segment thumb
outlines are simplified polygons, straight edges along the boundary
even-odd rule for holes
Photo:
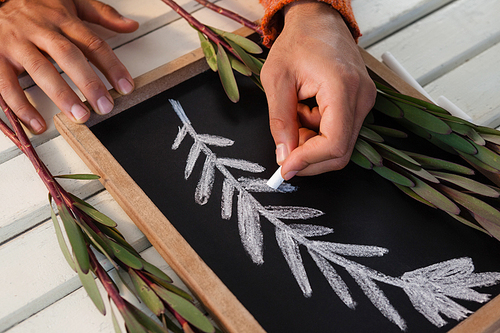
[[[78,15],[82,20],[92,23],[98,24],[108,29],[121,33],[134,32],[139,26],[138,22],[123,16],[112,7],[99,1],[93,0],[75,0],[75,4],[77,9]]]

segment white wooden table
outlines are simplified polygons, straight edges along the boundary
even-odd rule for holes
[[[465,111],[478,123],[493,126],[500,125],[500,15],[500,2],[488,0],[352,0],[354,9],[364,36],[359,43],[378,59],[386,51],[390,51],[434,98],[443,95]],[[83,290],[77,276],[67,265],[59,249],[50,216],[46,189],[27,160],[3,134],[0,138],[0,332],[114,332],[110,316],[102,317]],[[110,44],[134,77],[138,76],[199,47],[196,32],[159,0],[128,1],[122,0],[106,0],[123,14],[139,21],[142,25],[137,32],[129,35],[121,35],[98,29]],[[47,132],[32,139],[41,157],[53,174],[88,173],[88,168],[58,134],[50,120],[58,111],[53,103],[26,77],[21,79],[29,98],[44,115],[50,124]],[[119,229],[133,246],[147,259],[174,276],[167,265],[99,182],[66,181],[63,185],[71,192],[85,199],[119,223]],[[235,30],[240,27],[189,0],[180,0],[181,4],[203,22],[227,30]],[[218,3],[253,20],[259,19],[263,12],[257,0],[222,0]]]

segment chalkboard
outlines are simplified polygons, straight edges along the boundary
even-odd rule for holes
[[[217,75],[208,70],[91,127],[84,135],[95,137],[201,258],[266,332],[445,332],[456,326],[459,320],[481,308],[492,296],[500,295],[500,263],[496,255],[500,250],[500,242],[461,224],[442,212],[415,202],[375,173],[350,164],[344,170],[311,177],[296,177],[275,192],[264,183],[276,171],[274,143],[270,134],[265,96],[249,79],[239,80],[242,98],[238,104],[231,103],[224,94]],[[180,275],[192,286],[204,276],[188,276],[181,270]],[[178,245],[159,240],[160,246],[173,247]],[[83,155],[89,160],[92,148],[87,147]],[[235,326],[227,330],[253,331]],[[208,307],[217,318],[219,310]],[[204,302],[203,290],[196,292]],[[149,238],[154,232],[143,230]]]

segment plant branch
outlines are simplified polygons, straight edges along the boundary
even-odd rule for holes
[[[249,28],[257,33],[262,36],[263,32],[259,25],[245,18],[238,14],[227,9],[221,7],[213,3],[206,0],[195,0],[199,3],[205,7],[214,11],[235,21],[244,26]]]

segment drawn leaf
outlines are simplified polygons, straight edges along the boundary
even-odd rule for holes
[[[265,168],[256,163],[255,163],[240,159],[224,158],[219,158],[218,161],[224,165],[228,167],[254,173],[259,173],[265,171]]]
[[[331,242],[319,241],[313,241],[316,251],[321,254],[326,258],[330,260],[335,260],[337,255],[357,257],[380,257],[388,253],[387,249],[382,247],[365,245],[358,245],[335,243]]]
[[[328,227],[316,225],[302,224],[292,224],[288,226],[300,235],[304,237],[316,237],[328,235],[333,233],[335,231],[331,228],[328,228]]]
[[[261,229],[259,212],[256,210],[251,201],[252,197],[244,192],[240,192],[238,196],[238,227],[241,240],[244,248],[251,258],[254,263],[259,265],[264,263],[263,254],[263,235]]]
[[[274,189],[267,185],[268,179],[254,178],[245,177],[241,177],[237,180],[243,188],[248,192],[261,193],[275,192],[288,193],[296,191],[297,187],[285,182],[280,185],[278,189]]]
[[[312,288],[309,281],[302,259],[298,243],[290,236],[286,230],[276,228],[276,236],[277,242],[289,267],[305,297],[310,297],[312,294]]]
[[[230,139],[219,136],[203,134],[199,134],[198,136],[197,134],[197,139],[205,144],[220,147],[226,147],[234,145],[234,141]]]
[[[352,309],[355,309],[356,304],[351,295],[348,287],[344,281],[340,277],[330,263],[321,256],[316,254],[314,251],[309,250],[309,253],[327,280],[330,286],[345,305]]]
[[[367,276],[356,271],[352,269],[348,269],[349,272],[353,278],[354,278],[365,294],[370,300],[379,310],[382,314],[392,322],[398,326],[402,331],[406,330],[406,323],[393,306],[389,301],[385,295],[375,283]]]
[[[178,149],[178,148],[182,142],[185,137],[187,133],[187,128],[185,124],[183,127],[179,127],[179,131],[172,145],[171,149],[174,150]]]
[[[216,157],[213,155],[208,155],[205,161],[201,177],[197,185],[195,193],[195,202],[199,204],[199,205],[203,205],[207,203],[210,197],[212,189],[214,183],[215,173],[215,165]]]
[[[228,220],[231,218],[232,214],[233,197],[234,193],[234,186],[230,180],[226,178],[223,183],[222,191],[221,204],[221,217],[224,219]]]
[[[304,207],[288,206],[265,206],[266,210],[275,217],[281,219],[304,220],[314,218],[325,214],[321,211],[316,209]]]
[[[184,178],[187,180],[190,176],[193,170],[201,151],[201,146],[200,144],[197,140],[191,147],[186,161],[186,165],[184,174]]]

